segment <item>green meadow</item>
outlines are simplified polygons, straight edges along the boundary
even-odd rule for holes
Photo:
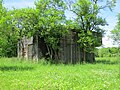
[[[58,65],[48,63],[42,60],[38,63],[37,63],[30,61],[21,60],[14,58],[1,58],[0,61],[0,90],[120,90],[120,73],[119,64],[117,58],[97,58],[96,61],[97,59],[96,63],[92,64],[82,64],[72,65],[56,64]]]

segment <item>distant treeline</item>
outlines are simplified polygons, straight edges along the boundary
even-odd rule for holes
[[[97,49],[96,56],[97,57],[115,57],[119,55],[120,57],[119,52],[119,51],[118,47],[108,47],[110,48],[105,48]]]

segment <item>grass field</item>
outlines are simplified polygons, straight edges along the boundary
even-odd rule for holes
[[[107,59],[103,58],[104,59],[97,58],[97,63],[95,64],[85,64],[79,65],[81,64],[73,65],[55,65],[47,64],[44,62],[40,63],[36,63],[25,61],[21,61],[14,58],[9,58],[11,59],[5,58],[1,58],[0,61],[0,90],[120,90],[120,86],[119,65],[116,59],[114,58],[110,59],[106,58]]]

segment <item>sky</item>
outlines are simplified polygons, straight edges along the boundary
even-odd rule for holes
[[[112,10],[114,11],[107,10],[109,9],[102,10],[102,12],[100,13],[103,18],[106,18],[106,20],[108,24],[108,26],[101,27],[106,30],[106,34],[104,36],[102,40],[103,42],[103,46],[106,47],[113,47],[117,45],[113,45],[113,43],[111,39],[107,37],[110,35],[110,31],[113,30],[117,22],[117,16],[119,12],[120,14],[120,7],[119,3],[120,5],[120,0],[117,0],[116,7]],[[9,9],[9,10],[13,8],[13,7],[18,8],[32,7],[36,7],[34,5],[34,0],[3,0],[4,2],[4,6]],[[72,15],[73,16],[74,15],[70,12],[66,12],[69,19]]]

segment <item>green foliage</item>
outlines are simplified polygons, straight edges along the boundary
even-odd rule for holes
[[[9,11],[9,15],[11,16],[12,26],[12,28],[13,26],[16,33],[16,34],[17,37],[15,38],[20,39],[24,36],[31,37],[35,31],[35,27],[34,26],[36,20],[37,22],[36,16],[34,10],[35,9],[29,8],[25,8],[21,9],[16,9]]]
[[[59,46],[60,38],[65,35],[68,31],[70,29],[75,29],[78,34],[79,39],[78,42],[79,43],[80,43],[81,48],[84,48],[84,51],[94,51],[95,44],[97,40],[96,38],[98,37],[94,36],[94,32],[101,33],[104,31],[99,27],[106,25],[106,21],[99,16],[99,14],[100,10],[106,7],[110,7],[114,6],[115,0],[109,2],[108,1],[106,5],[102,7],[98,5],[98,0],[78,0],[75,4],[71,5],[72,7],[71,11],[76,14],[77,18],[73,21],[69,20],[66,20],[65,13],[65,11],[67,8],[64,0],[39,0],[35,2],[35,8],[31,8],[15,9],[7,11],[7,9],[2,5],[2,1],[0,0],[0,56],[16,56],[17,46],[17,42],[20,41],[21,41],[22,44],[22,37],[26,36],[28,38],[37,34],[38,35],[42,38],[44,38],[44,40],[47,46],[49,52],[49,56],[54,56],[52,55],[56,54],[59,49]]]
[[[48,45],[54,49],[58,49],[58,43],[61,36],[63,36],[66,31],[64,24],[65,24],[65,19],[66,21],[65,17],[64,12],[66,8],[65,3],[61,0],[56,0],[58,1],[52,0],[40,0],[34,5],[36,5],[36,9],[38,21],[38,24],[36,25],[38,28],[40,32],[39,35],[40,33],[40,37],[44,37],[45,41],[47,44]]]
[[[104,30],[99,27],[107,25],[106,20],[99,16],[100,11],[103,9],[108,7],[111,8],[115,5],[115,0],[111,1],[107,1],[105,5],[101,6],[99,4],[99,0],[77,0],[77,2],[76,3],[71,6],[73,6],[71,10],[72,12],[76,14],[76,18],[75,20],[79,27],[79,31],[78,35],[79,37],[78,43],[80,43],[81,47],[84,47],[87,51],[87,48],[95,49],[94,48],[93,44],[94,46],[96,42],[97,42],[96,37],[93,32],[99,33],[103,34]],[[99,37],[101,36],[96,36]]]
[[[0,12],[1,11],[3,15],[0,20],[0,30],[1,28],[0,34],[1,34],[0,38],[2,41],[0,42],[2,46],[1,45],[0,54],[1,54],[6,51],[7,52],[9,51],[10,53],[12,49],[13,49],[11,46],[15,46],[14,49],[16,49],[17,49],[17,42],[18,40],[22,42],[21,38],[25,36],[28,37],[28,38],[37,34],[42,38],[44,38],[45,43],[48,45],[49,49],[49,54],[53,55],[53,53],[50,53],[51,52],[55,52],[58,48],[59,50],[59,45],[58,45],[60,41],[60,37],[62,37],[67,31],[66,27],[65,26],[66,18],[64,12],[66,8],[66,7],[65,3],[61,0],[56,0],[58,1],[52,0],[37,0],[39,1],[35,2],[36,8],[34,9],[31,8],[15,9],[8,11],[2,6],[2,3],[0,4],[2,8],[1,8]],[[6,50],[6,48],[10,48],[11,50]],[[7,37],[3,38],[4,34]],[[2,56],[6,56],[7,54],[5,55],[0,55]],[[5,13],[3,11],[4,9]],[[16,52],[16,50],[15,51],[12,52]],[[11,42],[12,40],[12,44]]]
[[[103,18],[99,16],[100,11],[105,8],[110,7],[108,8],[112,8],[112,7],[115,2],[115,0],[114,1],[110,1],[106,2],[106,4],[102,6],[99,6],[99,0],[77,0],[77,2],[72,5],[72,7],[71,11],[75,14],[76,14],[76,18],[75,21],[78,25],[76,26],[79,26],[78,36],[79,38],[78,42],[80,45],[80,46],[83,50],[83,52],[87,51],[88,52],[94,52],[95,50],[96,44],[99,43],[97,38],[102,37],[102,35],[104,32],[104,30],[99,27],[107,25],[107,22]],[[84,54],[84,62],[86,58]]]
[[[118,55],[118,51],[119,51],[117,47],[112,47],[110,48],[102,48],[97,50],[96,56],[99,57],[116,57],[120,55]]]
[[[119,66],[119,61],[118,63],[119,57],[116,56],[115,58],[115,56],[111,57],[106,57],[108,56],[104,57],[106,56],[102,57],[97,57],[96,59],[96,63],[107,64],[118,64]]]
[[[16,52],[17,44],[16,46],[17,39],[16,38],[14,29],[12,25],[11,17],[9,13],[5,7],[3,7],[1,0],[0,3],[0,56],[8,56],[6,57],[16,56],[16,54],[17,50]]]
[[[118,20],[117,24],[113,30],[111,32],[112,36],[111,34],[111,38],[115,41],[113,42],[120,46],[120,12],[118,15]]]
[[[87,90],[100,90],[98,89],[114,90],[112,89],[119,90],[120,88],[119,83],[120,79],[118,76],[119,71],[118,68],[118,64],[97,64],[75,65],[51,65],[49,64],[47,65],[39,63],[39,64],[26,61],[26,62],[22,60],[21,62],[20,60],[13,58],[1,58],[0,61],[0,83],[1,81],[0,88],[2,90],[14,90],[18,89],[23,90],[46,90],[70,90],[68,89],[77,90],[82,90],[80,89]]]

